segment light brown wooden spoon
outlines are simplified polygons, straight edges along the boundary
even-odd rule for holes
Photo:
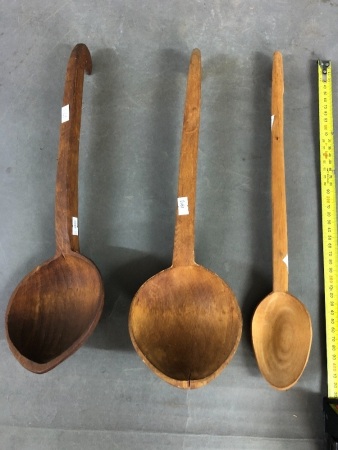
[[[149,279],[137,292],[132,302],[129,317],[129,332],[136,351],[143,360],[160,378],[177,387],[184,388],[195,388],[203,386],[217,376],[230,360],[236,351],[242,331],[242,318],[235,296],[227,284],[215,274],[194,262],[194,227],[198,141],[200,117],[201,81],[201,60],[200,51],[196,49],[192,53],[188,77],[180,162],[180,170],[178,188],[178,208],[177,212],[172,266]]]
[[[44,373],[53,368],[77,350],[94,329],[100,317],[103,305],[103,285],[99,272],[93,263],[79,253],[79,244],[77,224],[78,210],[78,162],[82,99],[84,72],[91,73],[92,63],[88,48],[83,44],[77,44],[70,55],[67,69],[63,102],[64,121],[60,127],[60,137],[56,186],[55,219],[56,243],[56,252],[54,257],[36,268],[23,279],[12,294],[6,313],[6,331],[8,344],[15,357],[27,369],[36,373]]]
[[[271,129],[272,167],[272,202],[273,256],[273,292],[260,303],[255,312],[252,323],[252,335],[254,350],[260,371],[269,383],[276,389],[283,390],[291,388],[300,378],[307,363],[310,351],[312,339],[312,328],[310,315],[304,305],[295,297],[288,293],[288,258],[287,225],[285,180],[283,123],[284,117],[283,106],[284,83],[282,54],[275,51],[273,62],[272,83]]]

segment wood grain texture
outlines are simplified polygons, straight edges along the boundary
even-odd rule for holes
[[[19,362],[27,369],[36,373],[44,373],[53,368],[77,350],[94,329],[100,317],[103,306],[103,286],[100,274],[92,262],[80,254],[78,236],[72,236],[72,217],[78,215],[78,157],[84,71],[91,72],[91,58],[88,48],[83,44],[78,44],[72,51],[67,68],[64,98],[63,105],[70,104],[70,116],[69,121],[61,124],[56,189],[55,214],[56,236],[56,252],[54,257],[36,268],[23,279],[12,294],[6,313],[6,335],[10,349]]]
[[[171,267],[150,278],[139,290],[132,301],[129,317],[129,331],[135,350],[151,370],[162,379],[176,387],[187,389],[202,387],[216,377],[230,361],[236,350],[242,333],[242,317],[234,294],[228,285],[215,274],[194,262],[194,228],[198,137],[200,114],[201,80],[201,56],[199,50],[194,50],[191,57],[188,79],[183,128],[178,189],[178,197],[189,197],[189,215],[176,215],[173,263]]]
[[[271,134],[272,194],[272,232],[273,254],[273,291],[288,292],[288,266],[284,259],[288,257],[287,218],[286,199],[285,176],[284,145],[284,85],[283,62],[281,52],[275,52],[273,60],[272,77],[272,88],[271,111],[272,119]]]
[[[130,317],[130,334],[136,351],[144,361],[160,378],[177,387],[188,389],[201,387],[216,377],[230,361],[236,350],[240,339],[242,324],[240,311],[233,292],[221,278],[201,266],[196,264],[188,266],[172,267],[161,272],[146,282],[134,297]]]
[[[188,265],[194,263],[195,259],[194,255],[195,217],[196,191],[196,184],[198,149],[200,121],[201,99],[201,77],[202,73],[201,62],[201,55],[199,50],[195,49],[191,54],[190,68],[188,73],[187,86],[183,125],[179,171],[178,192],[178,197],[187,197],[188,201],[189,215],[179,215],[177,207],[173,258],[173,266]]]
[[[272,167],[273,250],[273,292],[258,305],[252,321],[252,337],[255,354],[260,371],[271,386],[279,390],[286,390],[294,386],[301,376],[307,364],[310,352],[312,339],[312,327],[310,315],[304,305],[295,297],[288,292],[288,268],[284,258],[288,255],[287,240],[287,229],[284,156],[283,123],[283,103],[284,85],[282,56],[280,52],[275,52],[273,60],[272,81],[272,125],[271,129]]]
[[[305,306],[295,297],[288,293],[282,292],[272,292],[269,296],[264,299],[256,309],[252,326],[253,341],[255,353],[259,368],[262,374],[271,386],[278,390],[286,390],[292,388],[297,382],[301,376],[307,364],[311,348],[312,334],[311,318]]]
[[[91,56],[87,47],[82,44],[78,44],[72,51],[67,67],[63,101],[62,106],[69,105],[70,120],[60,124],[60,132],[56,189],[55,216],[56,247],[58,252],[79,251],[79,239],[77,235],[72,235],[72,217],[78,217],[78,175],[79,145],[81,120],[84,71],[91,75],[92,67],[92,63]]]

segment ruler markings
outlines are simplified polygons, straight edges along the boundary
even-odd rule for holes
[[[321,189],[322,211],[323,254],[324,264],[325,315],[326,321],[326,339],[327,359],[328,393],[328,398],[338,398],[338,285],[338,257],[337,234],[337,216],[335,170],[334,137],[333,112],[332,89],[332,66],[330,61],[318,61],[319,112],[320,156]]]

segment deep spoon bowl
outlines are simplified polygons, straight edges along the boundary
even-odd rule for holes
[[[92,64],[88,48],[83,44],[79,44],[74,47],[68,62],[63,103],[63,117],[60,129],[60,136],[56,190],[55,215],[56,252],[54,257],[36,268],[22,280],[13,293],[8,305],[6,315],[6,334],[9,347],[19,362],[27,369],[36,373],[43,373],[53,368],[77,350],[94,329],[100,317],[103,306],[103,284],[99,272],[93,263],[79,253],[78,224],[78,165],[79,141],[84,71],[91,72]]]
[[[45,263],[38,267],[25,277],[14,292],[8,308],[7,319],[7,334],[8,342],[13,353],[23,366],[34,372],[42,373],[54,367],[66,357],[75,351],[82,344],[84,337],[92,332],[101,314],[101,304],[96,300],[102,298],[102,290],[100,276],[96,268],[89,260],[78,254],[74,253],[60,256]]]
[[[153,370],[169,383],[182,388],[190,388],[202,386],[213,379],[222,370],[233,355],[240,339],[241,317],[235,296],[227,284],[215,274],[201,266],[196,264],[190,266],[172,267],[161,272],[150,279],[141,287],[134,298],[130,318],[131,339],[138,353]]]
[[[177,387],[190,389],[201,387],[216,377],[229,362],[236,351],[241,336],[242,326],[242,317],[234,294],[226,283],[214,273],[195,263],[194,256],[194,229],[197,159],[201,88],[201,58],[199,50],[193,50],[191,57],[188,78],[183,128],[178,189],[178,207],[176,217],[173,262],[172,266],[149,279],[137,292],[132,302],[129,317],[129,332],[136,351],[143,360],[160,378]]]

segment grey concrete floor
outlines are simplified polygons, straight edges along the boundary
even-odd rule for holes
[[[316,59],[324,58],[333,60],[334,96],[338,113],[338,0],[261,0],[199,1],[109,0],[81,1],[1,1],[0,23],[0,173],[0,319],[0,450],[93,449],[323,449],[322,397],[326,394],[324,311],[321,247]],[[244,318],[243,336],[236,355],[220,376],[206,387],[193,391],[182,391],[169,386],[148,370],[133,350],[128,334],[127,317],[132,296],[145,279],[171,264],[179,153],[187,70],[191,50],[197,46],[202,52],[203,67],[202,102],[196,224],[196,260],[225,279],[237,296]],[[54,193],[61,103],[66,65],[72,47],[79,42],[87,43],[93,58],[93,74],[85,79],[80,149],[79,216],[81,251],[100,267],[107,292],[103,316],[92,337],[77,353],[46,375],[35,375],[23,369],[10,353],[5,338],[4,315],[10,295],[23,276],[54,253]],[[307,367],[297,386],[286,392],[273,391],[259,373],[251,345],[250,329],[252,315],[259,302],[271,289],[270,97],[272,53],[278,49],[283,52],[285,69],[285,139],[289,242],[290,291],[307,305],[313,320],[313,346]]]

